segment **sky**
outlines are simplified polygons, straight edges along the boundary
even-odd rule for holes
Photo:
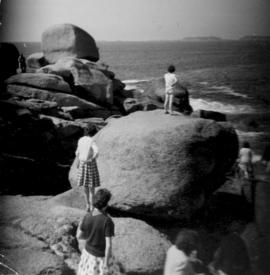
[[[80,27],[89,33],[98,41],[119,41],[178,40],[186,37],[209,36],[216,36],[227,39],[237,39],[242,36],[249,35],[270,35],[270,0],[0,0],[0,40],[5,41],[41,41],[42,32],[52,25],[62,23],[70,23]]]

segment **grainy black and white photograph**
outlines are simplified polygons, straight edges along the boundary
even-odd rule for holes
[[[270,0],[16,0],[0,0],[0,275],[270,275],[270,7]]]

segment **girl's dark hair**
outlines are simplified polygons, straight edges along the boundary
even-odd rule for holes
[[[111,193],[108,189],[102,188],[97,191],[94,196],[93,203],[94,207],[100,210],[107,206],[108,203],[111,197]]]
[[[242,148],[250,148],[250,146],[249,142],[245,141],[244,141],[242,146],[244,147]]]
[[[87,136],[91,136],[91,137],[95,135],[97,132],[97,130],[95,126],[93,125],[89,125],[85,128],[84,129],[84,135]]]
[[[174,65],[170,65],[168,68],[168,72],[172,73],[175,72],[175,66]]]
[[[197,232],[193,230],[187,229],[182,229],[178,234],[175,241],[175,244],[178,249],[183,251],[186,253],[184,254],[190,255],[190,253],[194,250],[198,250],[199,248],[199,236]]]

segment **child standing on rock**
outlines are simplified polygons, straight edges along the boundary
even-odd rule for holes
[[[165,83],[165,99],[164,104],[165,114],[169,114],[168,113],[172,114],[172,109],[174,94],[174,88],[177,82],[178,81],[174,72],[175,72],[175,67],[172,65],[171,64],[168,68],[168,72],[164,75]]]
[[[245,141],[242,146],[242,147],[239,152],[239,165],[240,171],[242,171],[244,178],[249,179],[253,178],[253,169],[252,158],[253,154],[251,148],[250,150],[250,146],[249,142]]]
[[[79,139],[77,149],[75,154],[78,159],[78,176],[77,180],[78,186],[83,186],[85,195],[86,205],[86,211],[89,212],[93,210],[93,198],[96,187],[100,186],[100,181],[99,174],[97,166],[96,159],[98,155],[98,149],[92,137],[96,133],[96,129],[88,127],[84,131],[84,136]]]
[[[86,214],[80,223],[76,235],[79,242],[79,247],[81,248],[80,242],[83,241],[82,253],[78,269],[78,275],[102,275],[106,274],[111,275],[118,275],[122,274],[118,265],[116,264],[112,254],[112,238],[114,235],[114,224],[112,220],[106,212],[106,208],[111,197],[110,191],[106,189],[99,189],[94,196],[94,207],[93,213]]]

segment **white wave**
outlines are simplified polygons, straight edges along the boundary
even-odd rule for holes
[[[235,96],[245,98],[250,98],[246,95],[242,94],[236,92],[231,88],[227,86],[211,86],[210,89],[212,90],[208,91],[210,90],[203,92],[206,93],[212,93],[217,91],[218,89],[219,93],[223,92],[222,93]]]
[[[231,113],[235,114],[242,113],[252,113],[256,111],[251,107],[247,105],[225,104],[217,101],[207,101],[203,99],[196,99],[190,98],[190,103],[194,110],[198,110],[202,109],[205,110],[216,111],[224,113]]]
[[[199,84],[203,85],[207,85],[209,83],[206,81],[202,81],[204,82],[199,82]]]
[[[243,131],[236,129],[236,133],[240,136],[238,137],[245,138],[253,138],[257,137],[261,135],[262,135],[266,134],[263,132],[247,131],[249,132]]]
[[[132,90],[137,89],[137,85],[132,85],[128,84],[125,86],[125,90]]]
[[[137,84],[143,82],[147,82],[151,80],[152,79],[132,79],[130,80],[123,80],[122,82],[126,84]]]

